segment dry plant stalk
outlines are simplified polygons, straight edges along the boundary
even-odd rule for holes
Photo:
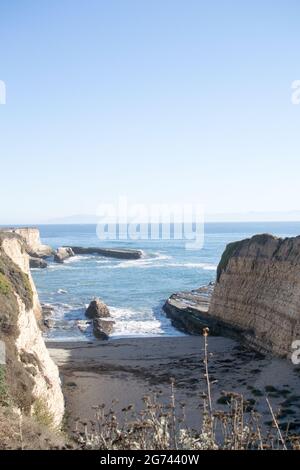
[[[209,377],[208,329],[204,329],[203,333],[204,341],[204,364],[207,395],[203,397],[203,407],[202,422],[197,430],[192,429],[186,424],[185,405],[178,406],[175,396],[175,380],[171,379],[171,393],[169,402],[165,404],[157,399],[156,395],[143,397],[144,407],[140,412],[136,412],[134,406],[130,405],[122,410],[122,419],[118,419],[117,414],[114,410],[115,401],[106,412],[106,405],[97,406],[95,420],[90,423],[77,421],[74,437],[80,448],[85,449],[114,450],[199,450],[218,449],[233,450],[300,449],[300,436],[292,436],[288,431],[285,440],[268,398],[266,398],[272,418],[273,425],[267,431],[262,427],[260,415],[256,411],[244,412],[247,408],[247,402],[242,395],[232,392],[225,393],[227,400],[227,409],[214,410],[211,389],[212,384]]]

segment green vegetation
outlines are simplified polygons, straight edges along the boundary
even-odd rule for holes
[[[27,308],[32,308],[33,304],[33,293],[31,285],[29,280],[29,276],[25,273],[21,272],[22,276],[23,292],[22,298]]]
[[[10,400],[8,390],[6,379],[6,369],[4,365],[0,365],[0,405],[3,406],[7,406],[10,404]]]
[[[17,301],[16,294],[19,296],[27,310],[33,307],[33,293],[28,275],[21,270],[6,254],[0,246],[0,326],[0,334],[3,333],[10,336],[16,336],[18,330],[17,319],[19,308]]]
[[[47,405],[45,401],[43,399],[39,398],[35,401],[33,409],[33,415],[37,422],[42,425],[45,426],[50,429],[53,429],[53,417],[49,410]]]
[[[11,407],[7,407],[0,406],[0,450],[14,450],[18,449],[27,450],[35,450],[66,449],[67,440],[65,434],[54,431],[40,424],[32,417],[19,412]],[[72,448],[68,442],[68,449]]]
[[[17,293],[24,303],[27,309],[32,308],[33,302],[33,294],[28,275],[21,270],[0,248],[0,285],[3,284],[3,291],[0,286],[0,293],[5,293],[5,295],[12,294],[14,298],[13,292]]]
[[[7,295],[10,291],[11,293],[11,285],[9,281],[8,280],[5,275],[0,272],[0,293],[3,295]]]

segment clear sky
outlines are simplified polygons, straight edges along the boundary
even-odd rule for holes
[[[132,202],[157,203],[200,201],[209,213],[299,210],[300,206],[299,188],[300,162],[300,107],[291,103],[291,82],[300,78],[300,0],[205,1],[195,0],[0,0],[0,79],[7,84],[7,105],[0,105],[0,198],[1,202],[0,223],[37,222],[59,216],[94,213],[99,203],[112,201],[125,194]]]

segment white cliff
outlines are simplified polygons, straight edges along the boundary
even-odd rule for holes
[[[53,250],[50,246],[42,244],[40,238],[40,234],[39,229],[31,227],[26,227],[24,228],[18,228],[10,229],[11,232],[20,235],[25,242],[27,246],[27,251],[31,256],[36,257],[50,256],[53,254]]]
[[[38,322],[41,316],[41,309],[35,286],[30,273],[29,264],[29,258],[23,237],[15,233],[0,232],[0,279],[1,283],[0,288],[0,339],[4,341],[7,347],[7,375],[13,398],[15,398],[17,406],[23,407],[30,414],[35,414],[37,404],[51,416],[54,426],[59,426],[62,420],[64,412],[64,400],[62,392],[58,369],[50,357],[40,330]],[[34,248],[38,248],[38,239],[36,233],[32,234],[28,234],[28,239]]]

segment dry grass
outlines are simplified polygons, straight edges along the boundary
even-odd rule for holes
[[[225,449],[236,450],[295,449],[300,450],[300,437],[281,432],[276,416],[267,397],[272,425],[267,429],[261,425],[261,417],[255,410],[247,411],[249,405],[242,395],[232,392],[226,393],[227,409],[221,411],[213,408],[211,396],[211,384],[209,375],[208,350],[208,329],[204,329],[203,334],[205,343],[204,354],[204,371],[206,382],[206,390],[202,398],[202,418],[199,424],[199,429],[195,430],[188,427],[185,416],[185,405],[177,403],[174,391],[174,381],[171,381],[170,399],[167,404],[163,404],[157,395],[143,397],[144,407],[140,412],[136,412],[132,404],[122,410],[121,420],[114,411],[114,402],[108,411],[104,404],[95,408],[95,420],[89,423],[77,421],[77,425],[74,435],[75,440],[82,449],[121,450],[170,450],[218,450]]]
[[[35,450],[58,449],[66,448],[66,441],[65,436],[61,433],[52,431],[46,426],[39,423],[32,417],[24,415],[16,409],[15,410],[10,407],[4,407],[0,406],[0,450],[9,450],[13,449],[18,450],[25,450],[30,449]]]

